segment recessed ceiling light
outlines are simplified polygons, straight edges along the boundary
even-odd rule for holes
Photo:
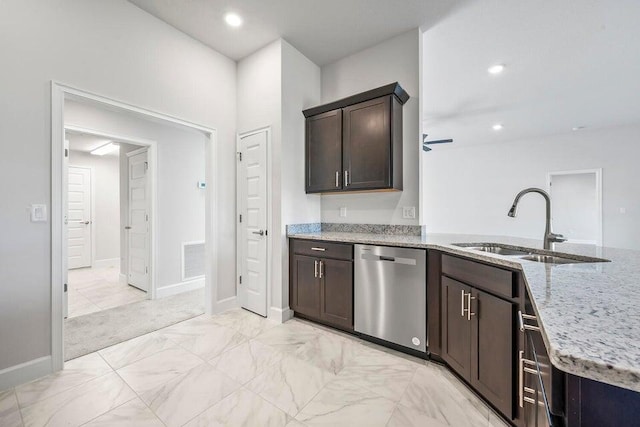
[[[102,156],[108,154],[117,150],[119,150],[119,146],[118,145],[113,143],[114,142],[110,142],[97,148],[91,151],[90,154],[95,155]]]
[[[582,130],[586,128],[587,127],[582,125],[580,126],[576,126],[572,128],[573,131],[577,131]]]
[[[234,13],[229,13],[227,14],[226,14],[224,19],[229,26],[233,27],[237,27],[241,26],[243,22],[242,18],[238,15]]]
[[[503,125],[498,123],[499,124],[494,124],[492,127],[493,130],[498,131],[503,129]]]
[[[490,74],[495,75],[499,74],[503,72],[505,68],[505,65],[503,64],[497,64],[488,68],[488,70],[487,70]]]

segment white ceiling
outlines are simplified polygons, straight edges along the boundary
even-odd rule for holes
[[[322,66],[418,26],[430,26],[467,0],[193,0],[189,1],[173,0],[129,0],[130,2],[228,57],[236,60],[241,59],[280,37],[285,39],[315,63]],[[224,15],[228,12],[238,13],[245,21],[240,28],[230,28],[224,21]]]
[[[452,147],[464,144],[497,142],[571,132],[573,126],[585,126],[590,129],[635,123],[640,121],[640,2],[636,0],[541,0],[533,2],[521,1],[483,0],[474,2],[450,15],[424,34],[423,53],[423,117],[425,130],[433,139],[454,138]],[[505,63],[507,68],[501,76],[490,76],[486,69],[494,63]],[[491,130],[493,123],[503,123],[504,129],[498,132]],[[603,141],[603,146],[612,141]]]
[[[89,152],[112,141],[112,140],[102,137],[87,134],[73,131],[66,130],[65,132],[67,140],[69,140],[69,149],[74,151]],[[118,151],[114,151],[106,155],[118,155]]]

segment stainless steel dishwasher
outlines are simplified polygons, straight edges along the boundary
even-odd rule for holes
[[[355,245],[354,254],[355,261],[354,266],[355,291],[354,298],[354,328],[356,332],[386,341],[421,352],[426,352],[426,250],[364,245]]]

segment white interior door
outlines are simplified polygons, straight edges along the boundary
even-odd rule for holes
[[[91,196],[91,169],[82,167],[72,166],[68,166],[68,189],[67,193],[68,209],[67,231],[68,251],[68,269],[72,269],[91,266],[91,250],[92,246],[91,241]]]
[[[133,152],[128,158],[128,236],[128,283],[147,292],[149,287],[150,241],[150,230],[149,213],[150,199],[148,177],[148,154],[146,150]]]
[[[602,245],[602,232],[601,179],[599,170],[590,170],[586,171],[578,171],[556,172],[549,174],[549,188],[553,203],[553,209],[552,214],[554,231],[562,234],[572,243],[595,244]]]
[[[238,211],[239,215],[238,234],[238,263],[240,279],[238,287],[238,293],[240,305],[245,308],[263,316],[267,316],[267,210],[268,206],[267,189],[267,152],[268,130],[240,136],[239,144],[241,153],[238,164]]]

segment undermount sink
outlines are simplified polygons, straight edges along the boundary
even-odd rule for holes
[[[531,252],[522,250],[507,248],[502,246],[492,245],[490,246],[467,246],[464,248],[468,249],[481,251],[491,253],[507,256],[514,256],[527,255]]]
[[[550,264],[567,264],[580,263],[593,262],[589,261],[575,259],[549,255],[535,254],[531,254],[524,256],[520,257],[520,259]]]
[[[491,243],[484,244],[472,243],[462,243],[453,245],[468,249],[530,261],[548,264],[555,264],[555,265],[570,264],[600,262],[610,262],[605,259],[578,256],[574,256],[546,251],[544,252],[537,249],[522,248],[520,249],[506,245]]]

